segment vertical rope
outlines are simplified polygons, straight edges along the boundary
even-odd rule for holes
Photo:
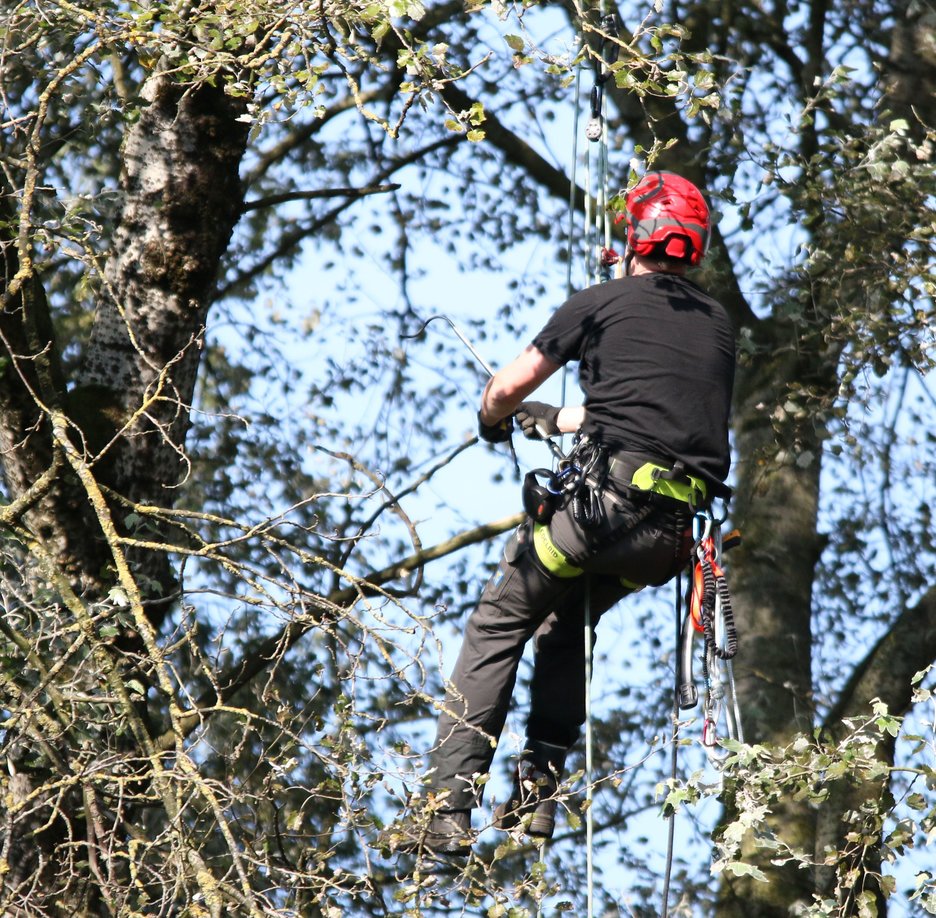
[[[677,776],[678,759],[679,692],[680,688],[680,663],[678,654],[675,669],[674,702],[671,716],[672,722],[670,762],[670,776],[674,784]],[[675,843],[675,812],[670,812],[667,817],[668,824],[667,850],[662,903],[661,918],[669,918],[669,898]],[[682,578],[681,573],[676,576],[675,586],[676,592],[674,604],[675,616],[675,647],[680,648],[682,639]]]
[[[585,769],[586,791],[586,840],[587,918],[593,918],[594,863],[593,848],[594,823],[592,806],[593,790],[593,737],[591,709],[592,642],[591,603],[591,576],[585,573],[584,619],[585,689]]]
[[[586,814],[587,858],[587,918],[592,918],[593,886],[592,843],[593,827],[590,804],[592,789],[592,742],[590,700],[591,662],[590,594],[589,581],[586,574],[584,607],[585,627],[585,718],[586,798],[588,806]],[[577,188],[577,175],[579,154],[578,137],[580,126],[580,109],[582,61],[576,64],[574,103],[572,166],[568,204],[567,239],[566,300],[573,294],[573,270],[575,243],[575,200]],[[585,235],[584,243],[586,284],[590,280],[589,237],[591,196],[590,160],[586,149],[585,162]],[[568,374],[564,366],[561,378],[560,404],[565,406]],[[578,57],[584,40],[581,33],[576,36],[574,60]],[[543,903],[541,898],[537,903],[536,918],[542,918]],[[540,852],[541,859],[545,861],[547,841]]]
[[[578,159],[578,137],[580,121],[581,73],[581,61],[576,66],[574,101],[573,137],[572,148],[572,171],[569,194],[567,228],[567,258],[565,299],[571,297],[573,291],[572,280],[574,239],[575,227],[575,198],[577,186],[576,182]],[[566,405],[568,371],[563,365],[561,378],[560,405]],[[575,51],[573,61],[578,57],[581,41],[581,36],[576,36],[574,47]]]
[[[597,168],[595,195],[594,235],[590,249],[594,261],[592,283],[599,284],[605,280],[604,267],[601,255],[602,246],[610,248],[610,222],[608,210],[608,165],[606,104],[602,93],[600,113],[601,131],[596,150]]]
[[[572,282],[572,268],[573,262],[572,253],[574,242],[576,181],[578,157],[578,135],[580,123],[581,71],[581,61],[576,66],[574,98],[574,109],[572,155],[572,173],[569,193],[567,223],[567,245],[566,298],[570,297],[573,291]],[[580,36],[576,36],[574,60],[578,57],[581,40]]]
[[[603,179],[603,199],[604,233],[603,244],[605,248],[610,249],[612,241],[611,236],[613,222],[609,211],[610,199],[608,151],[608,137],[607,118],[603,117],[602,139],[601,146],[601,154],[603,161],[601,172]]]
[[[585,231],[583,245],[586,284],[590,285],[594,283],[592,264],[592,258],[594,250],[594,245],[592,240],[593,226],[592,204],[591,151],[591,144],[585,152],[585,186],[584,219]]]
[[[592,92],[592,116],[585,134],[590,141],[586,164],[586,202],[585,225],[586,275],[589,284],[597,284],[603,281],[602,237],[607,238],[606,246],[610,248],[610,223],[608,219],[608,201],[607,120],[605,116],[606,105],[600,82],[604,76],[601,71],[604,63],[603,58],[595,63],[595,80]],[[587,888],[586,892],[587,918],[593,918],[594,901],[593,731],[591,706],[592,650],[591,577],[586,573],[584,605],[585,698],[586,866]],[[595,214],[591,215],[592,198],[591,147],[597,141],[597,177],[595,195]],[[607,12],[607,1],[601,0],[601,13],[603,23]],[[595,118],[600,122],[599,130],[595,132]]]

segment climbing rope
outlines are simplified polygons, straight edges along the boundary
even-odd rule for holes
[[[593,82],[590,94],[590,116],[585,133],[589,143],[585,159],[585,273],[589,286],[610,280],[610,267],[603,254],[610,249],[612,221],[608,206],[609,200],[608,137],[605,113],[604,86],[611,74],[611,66],[617,58],[618,46],[614,39],[617,35],[616,16],[602,3],[600,28],[602,35],[598,54],[592,56]],[[586,574],[584,607],[585,699],[585,811],[586,845],[586,918],[594,918],[594,899],[593,732],[591,702],[592,655],[592,626],[590,581]],[[569,264],[572,260],[572,250],[575,177],[573,173],[570,207]],[[592,166],[593,150],[597,161],[597,174],[593,196]],[[579,81],[581,70],[579,66],[576,85],[576,125],[578,121]],[[573,142],[573,165],[576,161],[578,130],[576,126]],[[593,199],[595,213],[591,213]]]
[[[721,714],[725,713],[727,734],[730,738],[744,742],[731,662],[738,649],[738,641],[727,583],[721,564],[722,551],[741,542],[739,533],[733,530],[724,541],[720,530],[723,519],[715,519],[710,510],[693,517],[693,547],[690,557],[690,574],[685,599],[688,608],[683,619],[683,594],[680,575],[676,580],[675,617],[678,664],[675,668],[675,684],[671,739],[670,780],[674,787],[678,773],[677,757],[680,709],[694,708],[699,703],[699,694],[693,678],[693,637],[697,633],[703,636],[702,675],[704,687],[702,745],[710,762],[720,770],[721,760],[716,752],[719,743],[717,729]],[[667,814],[669,825],[661,918],[668,918],[670,886],[675,844],[675,812]]]
[[[728,734],[733,739],[743,740],[734,683],[732,660],[738,651],[738,640],[727,582],[721,563],[723,551],[740,542],[740,537],[736,531],[729,534],[726,542],[722,539],[721,520],[715,520],[710,513],[706,516],[697,515],[694,522],[694,557],[692,577],[688,589],[688,611],[682,632],[681,683],[677,693],[682,708],[694,707],[698,699],[692,679],[692,639],[695,632],[703,637],[702,678],[705,691],[703,707],[703,745],[712,757],[718,745],[717,726],[724,712]]]
[[[593,737],[591,707],[592,643],[591,602],[591,577],[585,574],[584,631],[585,679],[585,715],[586,719],[585,740],[586,815],[586,867],[587,907],[586,911],[588,918],[592,918],[593,913],[594,869],[593,844],[594,834],[594,821],[592,812],[593,792]]]
[[[682,622],[682,577],[676,580],[676,643],[680,664],[676,669],[672,720],[671,779],[674,785],[678,774],[678,751],[679,709],[698,704],[698,692],[692,679],[692,635],[697,629],[703,636],[702,672],[704,695],[702,742],[710,759],[716,764],[717,728],[722,712],[726,715],[728,735],[743,740],[731,661],[737,651],[737,637],[727,585],[720,563],[722,549],[720,524],[709,511],[694,518],[693,568],[685,627]],[[612,222],[609,205],[608,132],[605,110],[604,88],[619,54],[617,19],[602,2],[598,48],[592,52],[593,83],[589,97],[590,116],[585,133],[589,142],[585,158],[585,232],[583,241],[585,270],[588,285],[601,283],[611,278],[611,266],[619,262],[611,246]],[[585,696],[585,765],[586,897],[588,918],[593,918],[594,895],[593,734],[591,689],[592,667],[592,626],[590,584],[586,578],[584,605]],[[581,69],[579,64],[575,84],[575,121],[573,133],[573,172],[569,202],[567,280],[567,298],[572,292],[571,276],[573,257],[575,199]],[[670,812],[663,894],[663,918],[669,915],[669,897],[675,842],[675,817]],[[565,374],[562,381],[563,405],[565,401]],[[597,175],[593,177],[593,158]]]
[[[675,667],[675,686],[673,707],[671,717],[670,760],[670,781],[675,784],[678,772],[678,741],[681,680],[680,667]],[[669,899],[675,844],[675,822],[674,813],[670,812],[667,818],[668,823],[667,844],[661,914],[662,918],[669,918]],[[675,581],[676,589],[674,606],[675,612],[675,646],[679,647],[681,642],[682,622],[682,589],[680,572]]]
[[[597,30],[601,36],[597,51],[592,52],[593,83],[590,95],[590,116],[585,132],[589,145],[585,160],[586,180],[585,215],[585,272],[590,284],[596,284],[610,279],[610,265],[603,256],[611,247],[612,220],[609,209],[610,195],[609,191],[608,138],[604,88],[613,71],[612,67],[618,58],[620,47],[617,41],[618,31],[616,14],[607,12],[606,4],[602,4],[601,19]],[[597,178],[592,182],[592,167],[593,151],[596,164]],[[591,207],[594,200],[594,215]]]

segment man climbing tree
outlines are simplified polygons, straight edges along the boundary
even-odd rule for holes
[[[549,264],[590,197],[578,177],[583,158],[565,127],[582,104],[572,82],[613,37],[590,4],[383,3],[47,2],[5,4],[0,17],[0,331],[0,604],[0,792],[0,914],[368,914],[514,911],[533,906],[512,849],[485,871],[464,871],[466,892],[446,884],[401,886],[391,871],[373,871],[366,845],[412,775],[411,745],[440,690],[427,660],[458,618],[482,540],[518,525],[486,518],[486,501],[455,509],[472,450],[450,408],[476,386],[475,367],[449,346],[401,349],[398,336],[431,309],[470,321],[492,273],[509,292],[485,332],[491,351],[510,341],[569,262]],[[726,918],[787,918],[791,913],[862,914],[936,909],[931,867],[936,777],[930,698],[936,654],[936,556],[932,520],[936,169],[936,17],[921,3],[689,4],[618,4],[620,54],[601,55],[608,146],[638,171],[674,168],[724,203],[697,281],[717,293],[737,332],[731,508],[747,539],[731,556],[732,594],[745,626],[736,683],[749,747],[725,776],[727,816],[700,857],[687,858],[679,908]],[[669,711],[668,622],[651,590],[626,602],[628,655],[613,662],[592,717],[611,783],[627,782],[626,793],[596,793],[591,809],[602,848],[597,911],[649,912],[662,884],[656,838],[641,839],[642,815],[656,809],[661,757],[644,738],[660,735]],[[579,834],[571,831],[534,891],[580,903],[585,886]],[[716,793],[689,765],[671,796]],[[609,615],[602,617],[602,649],[615,644]],[[710,829],[713,800],[697,817]]]
[[[510,439],[515,413],[525,434],[535,439],[572,431],[579,433],[561,489],[562,499],[552,515],[540,504],[512,537],[469,622],[431,752],[429,805],[425,813],[414,813],[389,840],[402,850],[465,854],[472,843],[471,812],[481,801],[478,777],[488,772],[503,727],[525,642],[535,634],[535,660],[525,747],[509,799],[496,808],[494,824],[503,830],[522,826],[530,835],[549,838],[554,832],[558,785],[567,755],[585,721],[585,614],[592,627],[617,600],[643,587],[667,582],[688,562],[693,511],[730,492],[724,485],[730,462],[727,430],[735,363],[733,328],[722,306],[685,276],[705,255],[710,233],[710,214],[698,187],[670,171],[646,174],[627,197],[626,276],[578,293],[558,310],[522,354],[490,380],[482,395],[479,417],[480,437],[494,444]],[[584,407],[562,409],[524,399],[569,361],[579,361]]]

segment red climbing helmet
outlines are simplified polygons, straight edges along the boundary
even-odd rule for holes
[[[708,208],[700,191],[694,184],[674,173],[665,170],[646,173],[626,197],[627,240],[633,251],[640,256],[665,257],[698,265],[705,255],[710,239],[710,217]]]

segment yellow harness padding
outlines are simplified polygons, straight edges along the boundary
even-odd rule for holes
[[[555,545],[551,538],[547,525],[535,523],[533,529],[533,541],[534,549],[539,560],[548,571],[559,578],[572,578],[582,574],[584,570],[571,564],[566,557]],[[645,586],[620,576],[619,581],[624,587],[632,592],[641,591]]]
[[[582,569],[571,564],[564,554],[558,549],[552,540],[547,525],[535,523],[533,529],[533,544],[537,557],[546,569],[555,576],[563,578],[577,577],[583,573]]]
[[[634,474],[632,478],[632,483],[635,488],[676,499],[688,503],[698,505],[705,499],[707,492],[706,484],[703,480],[694,476],[687,475],[688,482],[654,477],[655,470],[662,472],[670,472],[667,467],[648,462],[641,466]]]

